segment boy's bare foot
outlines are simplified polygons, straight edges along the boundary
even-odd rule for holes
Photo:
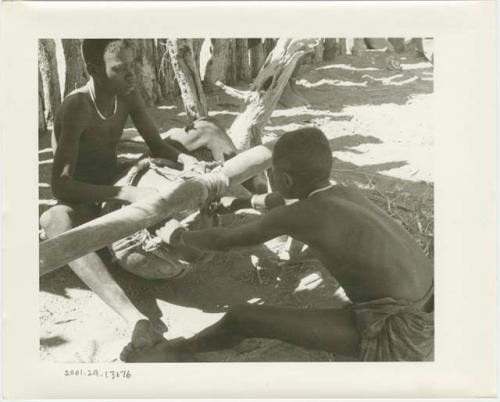
[[[163,336],[158,332],[154,329],[153,325],[148,319],[142,319],[136,322],[132,335],[131,342],[130,344],[136,349],[149,348],[164,340]]]

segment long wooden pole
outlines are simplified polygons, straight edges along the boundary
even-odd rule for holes
[[[182,182],[168,190],[115,211],[79,226],[44,242],[40,243],[40,276],[52,271],[78,258],[108,245],[140,230],[157,224],[164,220],[175,217],[184,213],[194,211],[210,197],[209,189],[205,181],[201,177]],[[274,141],[262,145],[258,146],[241,153],[224,163],[221,171],[229,179],[229,186],[237,185],[270,168]]]

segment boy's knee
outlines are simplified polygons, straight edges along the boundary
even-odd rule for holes
[[[69,206],[65,205],[56,205],[43,213],[40,218],[40,226],[45,230],[46,234],[50,237],[63,231],[71,229],[73,225],[72,223],[74,219],[75,212],[73,208]]]

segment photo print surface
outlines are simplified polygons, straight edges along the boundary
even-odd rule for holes
[[[180,39],[38,39],[39,212],[40,280],[39,287],[40,361],[63,363],[166,362],[326,362],[359,361],[434,361],[434,150],[433,103],[434,55],[432,38],[206,38]]]

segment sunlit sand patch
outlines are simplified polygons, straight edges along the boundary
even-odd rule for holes
[[[363,78],[367,78],[375,82],[380,82],[382,85],[399,86],[405,85],[414,82],[418,80],[417,76],[412,77],[408,79],[400,81],[393,81],[396,79],[404,77],[404,75],[402,74],[399,74],[389,77],[376,78],[369,75],[363,75],[362,79]]]
[[[118,155],[119,158],[132,159],[137,159],[142,155],[144,155],[141,153],[122,153]]]
[[[296,84],[308,88],[313,88],[326,85],[330,86],[349,87],[363,87],[367,86],[368,82],[356,82],[337,80],[326,79],[322,79],[316,82],[312,83],[304,79],[298,80]]]
[[[408,79],[401,81],[393,82],[389,83],[389,85],[396,86],[400,86],[412,83],[418,80],[418,77],[415,76]]]
[[[310,291],[316,288],[322,284],[323,283],[323,279],[320,274],[316,273],[312,273],[308,275],[301,279],[298,285],[294,291],[294,293],[305,291]]]
[[[316,70],[340,69],[344,70],[353,71],[375,71],[380,69],[373,67],[363,67],[365,68],[359,67],[355,67],[350,65],[342,64],[333,64],[335,65],[331,65],[319,67]]]
[[[46,159],[48,160],[39,161],[39,165],[51,164],[53,163],[53,159]]]
[[[345,306],[346,305],[353,303],[351,301],[346,294],[344,289],[343,288],[339,286],[339,288],[334,292],[333,297],[335,299],[338,301],[342,302]]]
[[[57,204],[57,201],[53,199],[39,199],[39,205],[41,205],[52,206]]]
[[[220,110],[218,111],[210,111],[208,112],[209,116],[229,115],[233,115],[236,116],[240,114],[239,112],[229,111],[224,111]]]
[[[45,148],[43,149],[38,151],[38,154],[47,153],[51,153],[53,152],[52,148]]]
[[[65,295],[58,295],[43,291],[39,292],[43,302],[40,312],[41,330],[41,338],[53,341],[45,343],[42,349],[50,350],[50,357],[56,362],[108,362],[117,361],[120,352],[124,345],[130,340],[131,330],[124,321],[116,317],[116,313],[111,308],[103,308],[103,302],[88,290],[67,288]],[[80,302],[86,305],[86,309],[78,310],[73,307]],[[103,325],[103,322],[114,324],[112,325]]]
[[[39,187],[42,188],[48,188],[51,186],[47,183],[39,183]]]
[[[292,123],[284,125],[268,126],[266,129],[270,131],[277,130],[287,131],[291,131],[299,129],[304,126],[304,124]]]
[[[341,152],[333,152],[334,156],[342,161],[353,163],[358,167],[352,170],[361,174],[381,174],[411,181],[432,181],[432,156],[427,145],[420,146],[412,144],[412,150],[408,150],[408,144],[388,143],[383,144],[363,144],[355,148],[361,151],[361,153]]]
[[[162,313],[165,323],[169,329],[165,336],[167,339],[171,339],[179,337],[190,337],[192,336],[221,319],[224,313],[208,313],[196,308],[186,307],[174,304],[161,300],[157,300],[157,304]]]
[[[247,300],[247,303],[250,304],[257,304],[259,305],[264,304],[264,303],[260,297],[255,297],[257,298],[254,298]]]
[[[421,62],[419,63],[403,63],[401,64],[401,68],[404,70],[412,70],[419,69],[432,68],[433,66],[433,64],[429,62]]]
[[[177,108],[177,106],[173,105],[161,105],[163,106],[158,106],[157,109],[164,110],[172,110]]]
[[[144,143],[144,140],[140,135],[136,129],[132,128],[127,128],[123,130],[123,132],[120,141],[127,141],[140,142]]]
[[[352,115],[341,112],[333,112],[326,110],[318,110],[312,109],[306,106],[302,106],[298,107],[282,109],[275,109],[272,114],[272,118],[279,117],[290,117],[300,115],[309,115],[315,117],[322,117],[351,118]]]
[[[422,77],[421,80],[426,81],[433,81],[433,78],[429,77]]]

